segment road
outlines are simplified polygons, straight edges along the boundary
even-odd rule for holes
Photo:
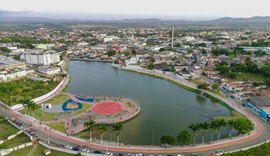
[[[235,109],[246,115],[256,126],[256,130],[255,130],[249,135],[232,139],[222,140],[219,142],[215,142],[212,144],[198,145],[194,147],[176,147],[164,148],[156,146],[155,147],[137,146],[119,146],[115,143],[105,143],[101,144],[97,142],[93,142],[89,143],[87,140],[76,138],[54,130],[50,129],[45,125],[43,125],[32,119],[26,117],[18,112],[9,110],[1,105],[0,108],[1,113],[2,113],[10,118],[16,118],[16,120],[23,124],[22,129],[25,130],[34,129],[37,137],[46,142],[57,144],[69,145],[76,146],[74,145],[86,146],[93,151],[96,150],[107,151],[113,151],[116,153],[120,152],[123,153],[146,153],[150,154],[171,153],[184,153],[185,155],[189,155],[193,153],[197,153],[198,155],[202,155],[206,154],[213,153],[218,149],[222,149],[226,151],[236,150],[240,148],[246,147],[257,144],[270,139],[270,135],[268,133],[270,129],[270,125],[255,115],[246,108],[242,106],[234,101],[226,99],[219,97],[229,103]],[[194,84],[184,80],[177,80],[180,83],[184,84],[193,88],[195,87]],[[167,79],[176,80],[176,78],[168,75],[153,73],[156,75],[165,77]],[[205,90],[209,94],[214,94]],[[139,72],[145,72],[144,70]]]

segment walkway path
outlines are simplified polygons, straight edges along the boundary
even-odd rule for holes
[[[65,134],[55,130],[51,130],[47,125],[41,125],[35,121],[31,118],[27,118],[23,115],[18,112],[8,111],[9,115],[14,117],[25,123],[31,124],[35,129],[41,132],[41,134],[48,134],[54,137],[50,139],[59,140],[64,140],[66,144],[72,144],[70,143],[81,145],[86,145],[91,148],[98,149],[114,151],[130,152],[147,153],[176,153],[195,152],[215,149],[227,147],[232,146],[230,147],[236,146],[240,144],[248,142],[257,138],[263,134],[263,128],[262,123],[249,112],[242,108],[234,102],[214,94],[208,91],[204,91],[207,93],[227,103],[231,106],[236,110],[243,114],[253,122],[255,126],[255,130],[253,130],[250,134],[235,138],[233,140],[229,139],[219,141],[209,145],[199,145],[195,147],[173,147],[165,149],[160,147],[138,146],[119,146],[115,143],[106,144],[108,143],[101,144],[96,142],[90,143],[86,140],[69,136]],[[194,84],[190,82],[185,80],[181,80],[169,75],[160,74],[142,70],[138,72],[140,72],[148,74],[152,74],[157,76],[161,76],[167,79],[173,80],[177,82],[188,86],[192,88],[198,88]],[[45,139],[47,138],[42,138]]]

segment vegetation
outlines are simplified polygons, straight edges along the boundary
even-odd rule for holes
[[[192,140],[192,136],[191,135],[188,131],[184,130],[182,131],[181,131],[177,137],[177,140],[180,145],[187,145],[191,144]]]
[[[123,127],[122,123],[116,123],[112,125],[113,131],[116,132],[117,138],[118,145],[120,143],[119,136],[123,128]]]
[[[58,82],[50,81],[46,82],[46,83],[39,81],[35,81],[28,79],[24,79],[15,81],[9,82],[4,82],[0,83],[0,100],[9,105],[14,105],[20,102],[21,100],[26,99],[33,99],[40,96],[45,94],[49,92],[53,89],[58,85]]]
[[[47,149],[47,148],[41,145],[37,145],[39,146],[31,146],[12,152],[6,156],[27,156],[25,155],[34,156],[44,156],[45,154],[44,155],[44,150]],[[73,156],[73,154],[69,154],[64,152],[62,152],[51,150],[51,152],[50,156],[60,156],[58,155],[65,156]]]
[[[31,100],[29,99],[23,99],[23,101],[22,99],[20,103],[22,103],[24,107],[24,109],[25,107],[30,114],[32,112],[39,108],[39,106]]]
[[[116,54],[116,51],[114,50],[110,50],[106,53],[108,56],[112,56]]]
[[[172,136],[165,135],[167,136],[162,136],[161,139],[161,143],[167,145],[171,145],[175,143],[176,141],[174,137]]]
[[[51,41],[47,39],[41,39],[35,38],[25,37],[14,36],[10,37],[7,37],[1,38],[0,42],[3,43],[12,43],[16,42],[14,43],[29,44],[44,43],[51,43]]]
[[[0,47],[0,51],[7,53],[8,53],[12,51],[6,47]]]
[[[78,110],[71,111],[60,113],[53,113],[45,112],[40,109],[35,109],[35,110],[31,112],[31,115],[36,118],[40,120],[41,121],[49,121],[59,119],[59,117],[63,118],[67,118],[81,113],[90,108],[91,106],[91,105],[83,103],[82,102],[83,106],[82,109]],[[23,113],[27,113],[27,109],[24,109],[19,112]]]
[[[54,123],[48,124],[48,126],[63,133],[66,133],[65,125],[64,122],[60,122],[58,123]]]
[[[18,130],[7,121],[3,119],[1,119],[0,122],[0,133],[1,131],[0,136],[0,140],[4,140],[5,139],[9,136],[14,134],[18,132]]]
[[[269,156],[270,154],[270,143],[266,143],[262,145],[257,147],[252,148],[248,150],[236,152],[229,154],[223,154],[223,156]]]
[[[54,97],[47,101],[45,102],[48,103],[49,103],[53,105],[56,104],[61,104],[70,99],[71,98],[67,95],[61,94],[59,94],[55,96]]]
[[[88,120],[90,121],[87,121],[84,123],[84,127],[89,130],[89,135],[90,133],[89,137],[90,135],[90,141],[92,141],[92,132],[96,127],[96,122],[93,120]]]
[[[209,84],[205,83],[201,84],[197,86],[198,89],[207,90],[209,86]]]
[[[0,149],[6,149],[14,147],[22,144],[27,143],[31,141],[29,137],[23,133],[22,133],[18,135],[14,138],[10,140],[5,141],[4,143],[0,145]]]
[[[101,142],[103,142],[103,135],[107,130],[107,129],[106,125],[102,124],[98,124],[100,125],[97,125],[96,129],[99,133],[101,137]]]
[[[213,49],[212,51],[212,55],[218,56],[221,55],[227,55],[227,56],[231,54],[232,52],[230,50],[224,49]]]

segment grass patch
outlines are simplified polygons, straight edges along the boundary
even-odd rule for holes
[[[47,148],[41,145],[36,146],[38,147],[30,146],[25,148],[12,152],[6,156],[45,156],[44,152],[45,148],[46,150]],[[51,150],[51,152],[50,156],[75,156],[72,154],[70,154],[62,152]]]
[[[57,95],[51,99],[45,102],[45,103],[49,103],[53,105],[59,104],[63,104],[64,102],[70,99],[71,98],[67,95],[61,94],[59,94]]]
[[[248,73],[240,73],[242,74],[238,74],[236,78],[236,80],[243,81],[248,81],[246,80],[255,81],[265,81],[265,76],[261,75],[263,74]]]
[[[4,82],[0,83],[0,100],[9,105],[13,105],[18,104],[20,100],[25,98],[32,99],[43,95],[49,92],[55,88],[58,84],[58,82],[50,81],[47,82],[35,81],[28,79],[23,79],[14,81],[8,82]]]
[[[9,136],[17,133],[18,131],[16,128],[7,121],[5,120],[0,120],[0,140],[4,140],[5,139]]]
[[[57,123],[47,124],[48,126],[61,132],[66,133],[65,125],[64,122],[61,122]]]
[[[79,114],[88,109],[92,106],[91,105],[84,103],[82,103],[83,105],[82,109],[78,110],[65,112],[55,113],[51,113],[45,112],[40,109],[37,109],[30,113],[30,115],[41,121],[51,121],[55,119],[62,119],[77,115],[78,114]],[[22,109],[24,110],[19,111],[24,114],[25,113],[27,113],[27,109]]]
[[[228,104],[221,100],[216,98],[217,97],[214,97],[206,93],[203,94],[203,95],[208,98],[212,101],[218,103],[223,106],[227,108],[231,113],[234,109],[228,105]]]
[[[14,138],[10,140],[6,141],[2,144],[0,145],[0,149],[6,149],[14,147],[22,144],[27,143],[31,141],[29,137],[23,133],[22,133],[18,135]]]
[[[229,154],[225,154],[222,156],[269,156],[270,154],[270,143],[266,143],[262,145],[257,147],[252,148],[248,150],[236,152]]]
[[[239,119],[239,118],[243,118],[247,119],[245,116],[238,112],[234,110],[231,111],[231,116],[215,116],[214,119],[224,119],[225,121]]]

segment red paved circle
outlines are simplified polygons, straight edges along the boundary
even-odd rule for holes
[[[91,110],[96,113],[99,114],[104,115],[108,115],[117,113],[121,112],[122,108],[122,105],[120,103],[112,101],[105,101],[107,102],[102,102],[98,104],[96,104],[93,106]]]

